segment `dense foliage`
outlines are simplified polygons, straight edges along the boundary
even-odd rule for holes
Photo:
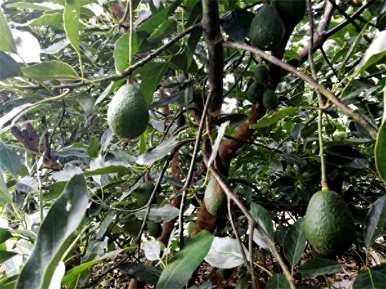
[[[386,283],[386,189],[386,94],[385,90],[386,24],[386,2],[382,0],[316,0],[312,1],[204,0],[50,0],[44,1],[2,0],[0,13],[0,288],[34,289],[51,288],[202,288],[327,288],[382,289]],[[305,235],[303,220],[311,196],[319,191],[323,199],[330,190],[335,192],[322,206],[314,203],[308,214],[312,215]],[[334,246],[343,240],[342,249]]]

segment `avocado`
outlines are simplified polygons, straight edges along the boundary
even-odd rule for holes
[[[217,216],[224,210],[225,206],[226,197],[221,188],[214,177],[212,176],[211,176],[207,185],[204,196],[204,200],[205,206],[209,213],[214,216]]]
[[[305,15],[306,11],[306,1],[304,0],[272,0],[271,2],[272,6],[276,8],[287,27],[294,27],[297,23],[301,21]]]
[[[133,216],[128,217],[130,218],[125,219],[124,223],[123,228],[127,234],[128,233],[130,236],[134,237],[138,234],[140,230],[142,225],[142,221],[137,219]]]
[[[136,85],[132,84],[126,84],[119,88],[113,97],[108,107],[107,118],[108,125],[115,135],[123,139],[132,139],[141,135],[146,129],[149,119],[148,106],[143,96]]]
[[[264,91],[264,86],[260,84],[258,84],[256,80],[252,82],[252,83],[248,88],[246,92],[247,98],[250,102],[255,103],[259,98],[260,100],[262,96]]]
[[[261,63],[257,65],[255,71],[255,79],[256,83],[261,85],[266,86],[269,81],[269,71],[266,65],[265,65]]]
[[[148,201],[154,188],[154,184],[152,182],[148,181],[149,182],[146,182],[134,191],[132,195],[135,197],[136,201],[136,206],[141,207],[147,204]]]
[[[147,224],[147,228],[149,235],[155,238],[157,238],[161,235],[162,231],[162,227],[160,223],[151,221],[148,221]]]
[[[262,101],[265,108],[269,110],[276,108],[279,103],[279,101],[277,95],[276,95],[274,90],[270,88],[268,88],[264,90]]]
[[[252,20],[249,33],[249,37],[253,45],[263,50],[272,50],[278,48],[280,45],[285,33],[285,27],[284,23],[276,9],[272,5],[264,4],[256,14]]]
[[[343,252],[351,246],[354,236],[354,225],[351,213],[343,199],[340,195],[332,191],[319,191],[313,195],[309,202],[304,219],[304,230],[306,238],[309,242],[315,252],[323,256],[334,256]]]

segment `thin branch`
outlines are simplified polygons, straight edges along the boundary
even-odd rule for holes
[[[350,21],[346,19],[346,20],[342,22],[330,30],[325,33],[325,35],[326,39],[332,35],[336,33],[341,30],[349,24],[350,24]],[[351,19],[355,19],[359,17],[367,8],[377,1],[378,0],[370,0],[360,7],[351,17]]]
[[[186,141],[181,142],[171,153],[167,159],[164,163],[163,167],[152,192],[150,196],[146,205],[146,210],[141,227],[136,239],[137,241],[137,250],[139,253],[141,241],[141,237],[145,228],[148,217],[150,212],[151,206],[151,205],[156,194],[156,193],[160,187],[163,177],[174,155],[181,147],[182,146],[190,142],[190,140],[186,140]]]
[[[328,0],[334,7],[336,9],[347,19],[347,21],[353,25],[358,32],[362,31],[361,30],[361,29],[357,23],[355,21],[352,16],[348,15],[344,10],[344,9],[337,4],[334,0]],[[355,18],[362,22],[378,29],[377,25],[375,25],[368,21],[360,15],[359,15]]]
[[[231,48],[240,49],[248,51],[255,54],[260,57],[283,69],[288,72],[290,72],[309,84],[314,90],[319,92],[327,98],[339,109],[345,114],[350,117],[356,121],[369,132],[370,136],[374,139],[376,138],[377,131],[375,126],[372,124],[360,114],[351,110],[347,105],[343,103],[329,90],[315,81],[313,78],[298,70],[294,67],[290,65],[271,55],[270,55],[259,49],[245,44],[232,42],[224,42],[224,47]]]
[[[53,89],[62,89],[67,88],[71,89],[89,85],[94,85],[100,82],[105,81],[112,81],[121,79],[129,76],[132,72],[141,67],[147,63],[152,60],[160,54],[182,38],[189,34],[195,30],[200,28],[202,26],[199,24],[195,24],[183,31],[178,34],[173,38],[166,43],[155,50],[134,64],[128,67],[127,69],[120,73],[97,78],[89,80],[85,79],[83,82],[71,83],[49,86],[48,88]],[[25,89],[47,89],[47,87],[42,85],[37,85],[35,86],[10,86],[10,88]]]
[[[242,255],[245,265],[250,273],[251,277],[252,289],[256,289],[260,287],[258,283],[256,283],[256,276],[253,267],[253,258],[252,261],[252,266],[251,263],[248,263],[248,259],[245,252],[244,248],[239,232],[238,232],[233,219],[231,207],[231,200],[228,196],[227,201],[227,209],[232,229],[238,241]],[[249,234],[252,235],[254,234]]]
[[[264,228],[258,223],[256,221],[252,216],[244,205],[237,196],[230,188],[220,174],[212,167],[208,167],[208,169],[212,175],[216,178],[216,180],[227,196],[230,199],[238,206],[241,211],[245,216],[250,224],[253,224],[253,227],[256,227],[271,251],[273,255],[278,261],[283,273],[289,284],[291,289],[296,289],[293,280],[292,276],[285,263],[277,250],[274,242],[266,232]],[[207,166],[208,159],[205,159],[205,163]],[[249,233],[253,235],[253,231]]]
[[[322,97],[319,91],[320,90],[316,90],[316,94],[317,96],[319,109],[318,112],[318,129],[319,151],[320,158],[321,176],[321,184],[322,190],[328,190],[328,186],[326,174],[326,169],[324,155],[323,136],[322,129],[323,131],[322,120],[323,112],[321,108],[324,106]],[[313,28],[314,21],[313,20],[313,13],[311,0],[307,0],[308,19],[310,39],[309,50],[308,58],[312,76],[317,81],[317,74],[315,65],[312,52],[312,46],[314,33]]]
[[[332,71],[335,76],[336,76],[338,80],[340,80],[337,72],[330,61],[327,54],[326,53],[322,46],[319,49],[321,53],[327,64]]]
[[[334,0],[328,0],[336,10],[338,10],[340,14],[342,14],[347,20],[348,21],[352,24],[357,31],[358,32],[362,31],[361,30],[361,28],[359,26],[352,17],[345,12],[343,8],[342,8],[338,5],[337,4]]]
[[[208,109],[211,102],[212,95],[210,93],[207,97],[203,110],[198,129],[194,147],[192,156],[187,176],[184,184],[182,190],[181,188],[182,194],[180,206],[179,216],[178,220],[179,224],[180,248],[182,248],[184,244],[183,233],[183,215],[185,204],[187,189],[190,185],[192,180],[193,173],[197,156],[198,155],[199,147],[201,140],[203,130],[205,126],[205,122],[207,115]]]

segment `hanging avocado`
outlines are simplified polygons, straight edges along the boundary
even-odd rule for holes
[[[149,119],[148,106],[143,96],[136,85],[130,84],[121,86],[113,97],[109,105],[107,115],[107,121],[110,128],[116,136],[125,139],[132,139],[141,135],[146,129]]]
[[[351,246],[354,236],[354,227],[352,215],[342,197],[338,194],[332,191],[319,191],[313,195],[309,202],[304,220],[304,231],[307,239],[316,253],[325,256],[334,256],[345,251]]]
[[[276,108],[279,103],[279,100],[274,90],[269,88],[268,88],[264,90],[262,101],[265,108],[269,110]]]
[[[285,27],[284,23],[276,9],[270,5],[264,5],[257,13],[253,19],[251,23],[249,34],[250,39],[252,44],[257,47],[263,50],[271,50],[275,49],[280,46],[280,45],[285,33]]]

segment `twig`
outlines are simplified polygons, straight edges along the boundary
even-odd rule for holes
[[[321,184],[322,190],[328,190],[328,186],[326,174],[326,169],[324,155],[323,136],[322,129],[323,131],[322,120],[323,112],[321,108],[324,106],[322,97],[319,91],[320,90],[316,90],[319,108],[318,113],[318,122],[317,120],[318,128],[319,152],[320,157],[321,177]],[[309,47],[309,54],[308,54],[310,69],[311,69],[312,77],[317,81],[317,74],[313,57],[312,50],[313,38],[314,34],[313,29],[313,16],[312,5],[311,0],[307,0],[308,19],[309,25],[310,42]]]
[[[350,21],[346,19],[346,20],[342,22],[330,30],[325,33],[325,35],[326,39],[332,35],[336,33],[342,29],[349,24],[350,24]],[[351,17],[351,19],[355,19],[360,16],[365,9],[366,9],[374,3],[377,1],[375,0],[370,0],[360,7]]]
[[[359,26],[352,17],[345,12],[344,9],[343,9],[338,5],[337,4],[334,0],[328,0],[336,10],[338,10],[347,20],[348,21],[352,24],[357,31],[358,32],[362,31],[361,30],[361,28]]]
[[[97,83],[104,81],[112,81],[121,79],[126,77],[132,73],[132,72],[146,64],[172,45],[188,34],[201,27],[200,24],[195,24],[183,31],[178,34],[173,38],[166,43],[147,55],[147,56],[143,58],[134,64],[128,67],[127,69],[120,73],[97,78],[89,80],[86,79],[82,82],[63,84],[59,85],[49,86],[50,89],[61,89],[68,88],[70,89],[90,85],[94,85]],[[12,86],[13,88],[24,89],[46,89],[47,87],[40,85],[34,86]]]
[[[294,67],[290,65],[285,63],[279,59],[271,55],[267,54],[263,51],[259,49],[245,44],[232,42],[224,42],[224,47],[231,48],[240,49],[248,51],[255,54],[269,62],[273,64],[278,66],[288,72],[290,72],[309,84],[314,90],[319,92],[327,98],[339,109],[348,116],[352,118],[365,128],[373,139],[377,138],[376,137],[377,131],[374,125],[364,118],[358,113],[351,110],[347,105],[343,103],[329,90],[315,81],[313,78],[298,70]]]
[[[205,126],[205,122],[207,115],[208,109],[211,102],[212,94],[208,95],[204,106],[197,133],[193,151],[191,160],[187,176],[184,184],[181,190],[182,192],[180,207],[179,216],[178,220],[179,226],[180,248],[183,248],[184,243],[183,236],[183,215],[185,204],[187,188],[189,187],[191,183],[196,160],[198,153],[202,135],[203,130]]]
[[[256,278],[253,266],[253,260],[252,263],[248,263],[248,259],[246,255],[242,241],[233,220],[231,206],[231,200],[228,196],[227,201],[227,207],[230,223],[240,247],[240,249],[245,265],[250,273],[251,277],[252,289],[256,289],[260,287],[256,282]]]
[[[143,233],[150,211],[153,200],[161,184],[164,174],[165,174],[170,162],[172,159],[174,155],[180,148],[183,145],[190,142],[190,140],[182,142],[171,152],[171,153],[167,159],[164,163],[163,167],[152,192],[150,196],[146,205],[146,210],[141,227],[136,239],[137,241],[137,252],[139,252],[140,248],[141,241],[141,237]]]
[[[352,16],[350,16],[345,12],[343,8],[338,5],[337,4],[334,0],[328,0],[334,7],[336,9],[347,19],[347,21],[353,25],[357,31],[358,32],[362,31],[361,30],[361,29],[357,23],[355,21]],[[362,22],[378,29],[377,25],[375,25],[371,23],[361,16],[360,15],[355,18]]]
[[[327,54],[326,53],[322,46],[319,49],[323,57],[330,68],[335,76],[336,76],[338,80],[340,80],[339,76],[337,72],[330,61]]]
[[[247,219],[249,223],[253,224],[262,236],[264,240],[267,244],[273,255],[278,261],[283,273],[289,284],[291,289],[296,289],[293,280],[292,276],[285,263],[281,257],[275,246],[274,242],[267,234],[263,227],[259,224],[256,221],[249,212],[244,205],[239,199],[236,194],[232,192],[232,191],[227,184],[216,170],[212,167],[208,167],[208,169],[215,178],[219,185],[223,190],[227,196],[229,198],[236,204]],[[209,159],[205,159],[206,166]],[[249,233],[253,235],[253,231]]]

